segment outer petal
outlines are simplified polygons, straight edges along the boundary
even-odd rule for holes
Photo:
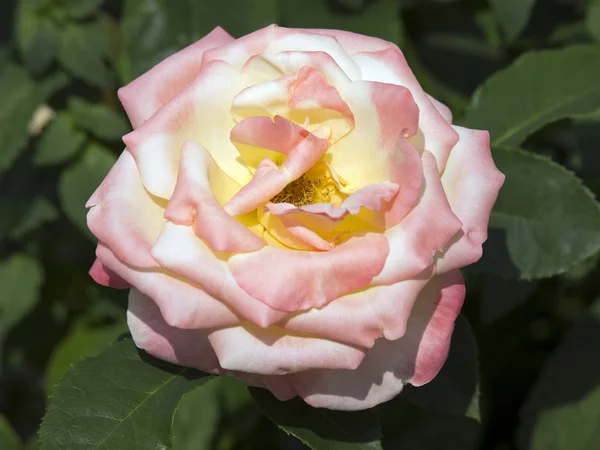
[[[427,150],[435,155],[440,173],[444,168],[451,150],[458,140],[458,135],[441,115],[425,93],[409,67],[402,53],[397,46],[390,44],[389,48],[381,51],[358,53],[352,56],[362,69],[363,79],[376,81],[404,86],[410,90],[419,108],[419,133],[412,140],[417,148]]]
[[[131,287],[127,282],[113,271],[106,267],[102,263],[99,259],[96,259],[93,264],[89,272],[90,276],[98,283],[104,286],[119,289],[126,289]]]
[[[266,243],[247,228],[224,211],[213,195],[210,179],[211,165],[214,171],[220,171],[208,151],[203,147],[190,141],[182,148],[178,178],[174,193],[165,212],[165,217],[170,221],[179,225],[192,226],[196,235],[208,243],[213,251],[232,252],[245,252],[258,250],[263,247]]]
[[[335,38],[330,35],[326,35],[314,33],[309,30],[285,28],[272,25],[240,38],[232,43],[221,46],[205,53],[205,61],[215,60],[223,60],[239,69],[253,56],[264,53],[276,54],[286,52],[300,52],[304,53],[321,52],[328,54],[352,81],[360,79],[360,69]]]
[[[428,94],[427,96],[436,109],[445,120],[450,124],[452,124],[453,116],[452,112],[449,107],[439,101],[433,97]]]
[[[123,139],[135,158],[145,187],[155,195],[167,199],[171,197],[175,186],[181,147],[185,142],[194,141],[204,146],[211,154],[220,168],[231,178],[242,185],[250,180],[250,172],[238,158],[238,152],[229,139],[229,134],[235,123],[230,111],[231,104],[235,95],[245,87],[241,75],[232,67],[223,61],[213,61],[203,65],[199,74],[190,85],[178,94],[140,127],[127,135]]]
[[[319,29],[312,29],[311,32],[332,36],[336,38],[345,51],[351,55],[360,52],[375,52],[384,50],[390,47],[390,42],[378,38],[341,30]]]
[[[130,290],[127,320],[133,339],[136,345],[150,354],[160,359],[187,367],[192,367],[206,372],[218,374],[222,372],[217,358],[207,338],[207,332],[200,330],[184,330],[170,326],[164,321],[158,308],[153,301],[136,290]]]
[[[321,307],[342,295],[367,286],[376,275],[380,273],[389,251],[387,239],[382,235],[368,234],[362,237],[354,238],[329,252],[299,252],[270,247],[266,247],[256,252],[235,255],[229,259],[229,266],[236,281],[248,294],[274,309],[291,312],[303,310],[313,307]]]
[[[143,187],[135,162],[130,153],[125,150],[104,180],[86,204],[90,209],[87,216],[88,227],[97,238],[111,249],[120,259],[133,266],[144,267],[154,267],[159,266],[149,253],[165,222],[163,217],[164,209]]]
[[[289,397],[291,390],[305,399],[311,406],[342,410],[354,410],[365,409],[389,400],[399,393],[407,382],[419,386],[432,380],[442,367],[447,357],[455,320],[459,313],[465,296],[465,290],[462,278],[458,270],[433,278],[420,295],[410,317],[406,334],[400,339],[393,341],[379,339],[356,370],[320,370],[308,371],[280,378],[278,387],[281,393]]]
[[[193,44],[167,58],[117,92],[123,105],[134,128],[136,128],[187,86],[198,75],[202,62],[203,53],[207,50],[235,40],[221,27],[216,27],[212,32]]]
[[[393,284],[405,279],[412,278],[431,265],[435,254],[446,246],[450,240],[461,229],[461,222],[453,213],[444,192],[437,170],[435,159],[429,152],[423,152],[423,169],[425,181],[424,191],[418,204],[398,225],[386,231],[386,235],[389,240],[390,252],[382,272],[372,280],[374,284]]]
[[[437,271],[444,272],[476,262],[482,256],[482,245],[487,238],[487,230],[490,214],[505,177],[495,167],[491,154],[488,132],[458,127],[454,127],[460,136],[459,142],[452,152],[442,178],[442,183],[453,211],[463,223],[462,231],[452,242],[437,262]]]
[[[366,348],[372,348],[377,339],[383,337],[388,340],[396,340],[405,334],[408,320],[417,297],[431,276],[431,269],[423,273],[421,277],[400,282],[390,286],[377,286],[343,296],[320,309],[314,308],[304,312],[296,314],[277,324],[289,331],[313,335]]]
[[[354,347],[320,338],[290,334],[276,327],[271,327],[263,329],[245,324],[240,326],[213,331],[209,337],[211,343],[219,359],[221,366],[226,369],[268,375],[281,375],[314,368],[331,369],[336,368],[354,370],[360,363],[366,353],[362,350]]]
[[[167,222],[156,244],[152,250],[152,254],[163,267],[197,284],[207,293],[213,297],[220,300],[246,319],[262,327],[267,327],[283,318],[285,313],[273,309],[249,295],[237,285],[225,261],[220,259],[195,235],[190,227],[182,226]]]
[[[162,316],[169,326],[184,329],[205,329],[230,326],[240,323],[238,317],[227,307],[223,303],[209,295],[199,287],[163,269],[139,270],[128,266],[121,261],[107,248],[100,243],[97,249],[97,255],[104,265],[124,279],[130,285],[153,300],[159,308]]]
[[[422,180],[421,158],[418,152],[406,138],[416,133],[419,111],[409,90],[400,86],[371,82],[357,82],[351,84],[342,92],[342,96],[349,105],[355,116],[355,129],[341,140],[331,146],[324,159],[348,183],[346,187],[350,192],[367,185],[390,181],[400,186],[400,192],[385,215],[386,227],[391,227],[400,221],[413,207],[418,198]]]

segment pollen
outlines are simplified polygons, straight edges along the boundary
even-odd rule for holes
[[[298,207],[318,203],[329,202],[332,194],[336,191],[335,185],[329,176],[325,176],[317,178],[311,178],[305,175],[290,183],[278,194],[271,199],[271,203],[290,203]]]

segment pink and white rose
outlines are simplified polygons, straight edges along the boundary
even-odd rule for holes
[[[136,345],[163,360],[217,374],[233,375],[250,385],[268,387],[280,400],[299,396],[312,406],[344,410],[364,409],[393,398],[407,382],[419,387],[433,379],[445,362],[455,321],[466,293],[459,269],[480,259],[491,209],[504,179],[492,161],[488,132],[453,126],[451,111],[423,91],[397,46],[383,40],[335,30],[301,30],[271,26],[236,40],[219,27],[196,43],[171,56],[119,91],[119,96],[135,130],[123,138],[127,148],[88,202],[88,225],[99,241],[91,276],[102,285],[130,289],[128,323]]]

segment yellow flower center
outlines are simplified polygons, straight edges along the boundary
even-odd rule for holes
[[[335,185],[330,176],[325,176],[317,178],[312,178],[307,175],[304,175],[286,186],[282,191],[270,200],[273,203],[290,203],[298,207],[316,203],[330,202],[332,196],[337,190]]]

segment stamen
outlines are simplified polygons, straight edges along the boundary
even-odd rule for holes
[[[329,175],[320,178],[312,179],[306,176],[303,176],[287,185],[284,189],[270,200],[273,203],[291,203],[298,207],[323,202],[329,202],[331,196],[336,190],[335,184]]]

